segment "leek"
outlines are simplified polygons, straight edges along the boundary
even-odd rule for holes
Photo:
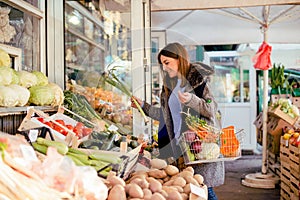
[[[115,69],[116,68],[112,68],[109,72],[107,76],[106,74],[105,81],[114,87],[120,90],[121,91],[130,98],[132,99],[136,106],[139,111],[143,117],[145,123],[146,125],[149,121],[145,114],[140,105],[135,99],[132,94],[129,90],[127,86],[120,80],[118,78],[113,72]]]

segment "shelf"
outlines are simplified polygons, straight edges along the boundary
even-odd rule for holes
[[[38,110],[41,110],[45,112],[52,112],[57,111],[57,109],[50,106],[26,106],[22,107],[0,107],[0,116],[6,116],[20,114],[26,114],[28,109],[33,107]]]

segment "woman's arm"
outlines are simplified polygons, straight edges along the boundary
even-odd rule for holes
[[[137,107],[133,101],[133,97],[136,101],[141,107],[146,115],[151,118],[155,120],[159,120],[160,118],[160,108],[154,106],[146,102],[145,102],[138,98],[134,96],[133,96],[131,100],[131,107],[136,108],[137,108]]]
[[[155,120],[159,121],[160,117],[160,110],[161,108],[151,105],[148,103],[144,102],[144,104],[142,108],[146,115]]]
[[[203,91],[202,97],[197,96],[197,94],[191,94],[191,98],[185,105],[193,109],[198,112],[203,116],[210,119],[214,118],[217,111],[217,104],[207,83]]]

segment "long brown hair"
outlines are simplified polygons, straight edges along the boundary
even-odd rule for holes
[[[177,79],[171,79],[168,75],[168,74],[164,72],[162,66],[161,57],[162,55],[168,57],[173,58],[178,60],[178,70],[182,77],[182,80],[181,87],[185,85],[187,81],[186,77],[190,69],[190,65],[188,53],[186,49],[179,43],[169,43],[160,51],[157,58],[160,65],[160,68],[162,72],[163,78],[163,85],[166,92],[170,91],[166,88],[168,88],[172,90],[175,86],[177,82]]]

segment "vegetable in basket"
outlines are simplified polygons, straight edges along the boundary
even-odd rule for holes
[[[223,156],[228,157],[234,157],[239,155],[240,143],[236,136],[234,126],[229,126],[222,129],[222,132],[220,136],[220,144],[221,144],[220,148],[220,152],[221,152]]]

